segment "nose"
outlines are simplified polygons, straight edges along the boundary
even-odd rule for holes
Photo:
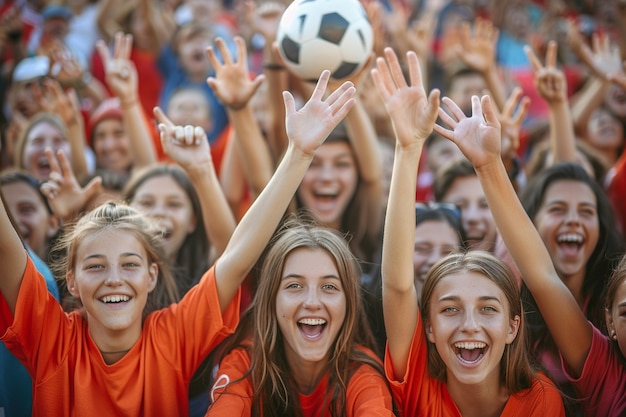
[[[579,214],[576,209],[570,209],[569,211],[568,209],[566,220],[565,220],[567,224],[578,224],[580,223],[580,219]]]
[[[427,264],[429,268],[433,265],[439,260],[443,257],[441,248],[437,247],[433,247],[433,248],[430,252],[429,256],[427,260]]]
[[[115,268],[110,268],[107,276],[105,280],[105,285],[110,286],[116,287],[121,285],[123,281],[122,278],[121,273]]]
[[[465,312],[463,318],[462,326],[461,330],[464,332],[471,333],[478,331],[479,327],[474,310],[472,309],[465,309]]]
[[[308,288],[305,299],[303,305],[303,307],[309,310],[317,310],[321,308],[320,298],[316,288]]]
[[[332,180],[335,176],[334,171],[331,165],[326,163],[325,163],[319,168],[318,173],[318,179],[328,181]]]
[[[479,222],[479,218],[480,216],[478,208],[474,205],[467,205],[469,206],[463,208],[461,216],[464,223],[473,224],[475,224]]]

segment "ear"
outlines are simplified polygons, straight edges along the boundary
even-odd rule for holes
[[[152,292],[155,288],[158,281],[158,266],[156,263],[152,263],[149,267],[148,271],[149,277],[148,275],[149,283],[148,292]]]
[[[510,325],[506,340],[506,344],[510,344],[514,341],[517,336],[519,329],[520,323],[521,321],[520,316],[516,315],[513,319],[510,320]]]
[[[429,341],[434,344],[435,342],[435,340],[433,332],[432,327],[429,321],[428,322],[424,322],[425,330],[427,337],[428,341]]]
[[[53,238],[58,232],[60,227],[60,222],[57,216],[52,214],[49,218],[48,223],[48,227],[46,233],[46,237],[49,239]]]
[[[73,297],[78,298],[79,298],[79,292],[77,288],[76,287],[76,282],[75,277],[73,271],[68,271],[66,274],[66,282],[68,291]]]
[[[615,340],[615,335],[616,335],[615,331],[615,327],[612,316],[608,308],[604,308],[605,314],[605,319],[607,327],[609,337],[613,340]]]

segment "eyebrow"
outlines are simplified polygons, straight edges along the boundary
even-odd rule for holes
[[[89,255],[82,260],[97,259],[106,258],[106,256],[102,254],[91,254],[93,255]],[[125,252],[120,255],[120,257],[124,257],[133,256],[140,257],[138,258],[143,259],[141,255],[139,253],[129,252]]]
[[[285,275],[280,279],[283,280],[288,279],[290,278],[302,279],[306,278],[302,275],[294,273],[293,273]],[[332,274],[327,275],[321,276],[322,279],[334,279],[339,280],[341,279],[337,276]]]
[[[445,296],[437,300],[438,303],[449,301],[460,301],[461,297],[459,296],[452,295],[448,296]],[[498,297],[492,296],[483,296],[479,297],[480,302],[481,301],[496,301],[497,303],[502,305],[502,303]]]

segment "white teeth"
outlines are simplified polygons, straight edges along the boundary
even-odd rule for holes
[[[321,325],[326,324],[326,321],[322,319],[303,319],[298,322],[299,324],[312,325],[310,326]]]
[[[101,298],[101,301],[105,303],[115,303],[128,301],[131,297],[124,295],[113,295],[111,296],[106,296]]]
[[[579,244],[583,242],[583,237],[580,235],[571,233],[569,234],[560,235],[556,240],[560,243],[564,242],[567,243],[579,243]]]
[[[471,350],[476,349],[482,349],[486,347],[486,344],[482,342],[459,342],[454,345],[456,348],[461,349]]]

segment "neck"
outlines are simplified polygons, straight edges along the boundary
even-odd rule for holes
[[[327,370],[326,365],[328,363],[320,363],[318,362],[314,363],[302,361],[294,361],[287,359],[294,379],[297,385],[299,392],[305,395],[308,395],[312,393],[318,385]]]
[[[486,381],[479,384],[467,385],[456,381],[452,381],[448,377],[447,387],[450,394],[460,413],[464,417],[496,417],[500,416],[509,398],[509,394],[505,388],[500,385],[499,381]]]

